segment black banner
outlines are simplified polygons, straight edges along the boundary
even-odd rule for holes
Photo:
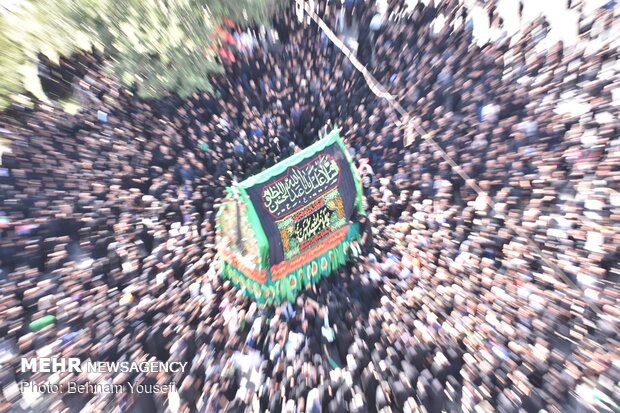
[[[256,210],[269,243],[269,257],[271,266],[290,259],[315,245],[330,234],[348,223],[353,213],[356,199],[356,188],[350,165],[339,144],[335,141],[322,150],[308,154],[308,156],[262,183],[245,188]]]

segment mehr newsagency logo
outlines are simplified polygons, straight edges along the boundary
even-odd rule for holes
[[[147,373],[170,372],[175,373],[180,372],[184,372],[188,362],[172,362],[150,361],[133,362],[129,361],[108,362],[100,361],[82,361],[78,358],[60,358],[44,357],[40,358],[21,358],[21,372],[37,372],[60,373],[64,372],[83,373],[123,373],[136,372]]]

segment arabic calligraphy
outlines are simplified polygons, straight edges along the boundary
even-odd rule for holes
[[[303,219],[295,223],[294,228],[295,234],[299,240],[300,244],[304,245],[311,240],[317,235],[324,232],[325,230],[330,228],[331,220],[331,212],[325,205]]]
[[[264,205],[271,214],[279,217],[302,205],[306,204],[331,187],[337,184],[338,180],[339,170],[337,162],[331,157],[327,155],[321,155],[300,168],[291,167],[284,177],[264,188],[262,196]]]
[[[337,188],[333,188],[323,194],[318,198],[295,212],[290,213],[281,220],[275,221],[281,236],[283,249],[285,254],[285,258],[289,260],[321,242],[328,236],[336,230],[346,225],[342,200]]]

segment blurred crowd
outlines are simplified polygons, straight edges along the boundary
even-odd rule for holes
[[[415,129],[407,126],[386,100],[373,95],[363,77],[315,24],[300,18],[294,5],[277,13],[269,36],[242,35],[223,61],[225,71],[212,77],[213,90],[182,99],[172,95],[159,100],[144,100],[102,73],[103,60],[94,54],[63,60],[83,109],[74,115],[40,101],[0,118],[0,133],[11,140],[10,151],[2,154],[0,180],[0,411],[257,412],[556,412],[617,411],[620,401],[620,344],[618,340],[620,252],[619,38],[615,36],[620,8],[612,2],[579,19],[579,42],[571,46],[544,43],[550,26],[543,17],[524,25],[518,33],[508,37],[492,1],[482,4],[493,32],[484,43],[475,39],[476,27],[462,1],[421,2],[409,9],[399,0],[389,1],[381,14],[373,1],[345,1],[341,4],[314,2],[317,12],[338,34],[355,37],[358,58],[412,116]],[[337,125],[350,148],[363,184],[367,217],[359,218],[365,231],[358,254],[347,266],[301,293],[296,302],[274,307],[258,306],[219,278],[213,221],[226,186],[275,164]],[[20,358],[38,355],[110,361],[188,361],[184,373],[50,374],[20,372]],[[16,391],[17,383],[24,382],[176,383],[178,391],[158,394],[39,394]],[[49,314],[56,322],[34,332],[28,324]],[[579,0],[568,5],[580,11]]]

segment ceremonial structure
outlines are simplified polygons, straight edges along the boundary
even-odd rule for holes
[[[301,289],[344,264],[350,251],[350,243],[359,237],[359,225],[350,221],[355,212],[362,213],[361,186],[348,151],[339,136],[339,130],[334,130],[323,139],[266,170],[227,189],[227,195],[219,210],[217,218],[217,243],[223,275],[246,294],[260,303],[276,303],[286,300],[292,301]]]

